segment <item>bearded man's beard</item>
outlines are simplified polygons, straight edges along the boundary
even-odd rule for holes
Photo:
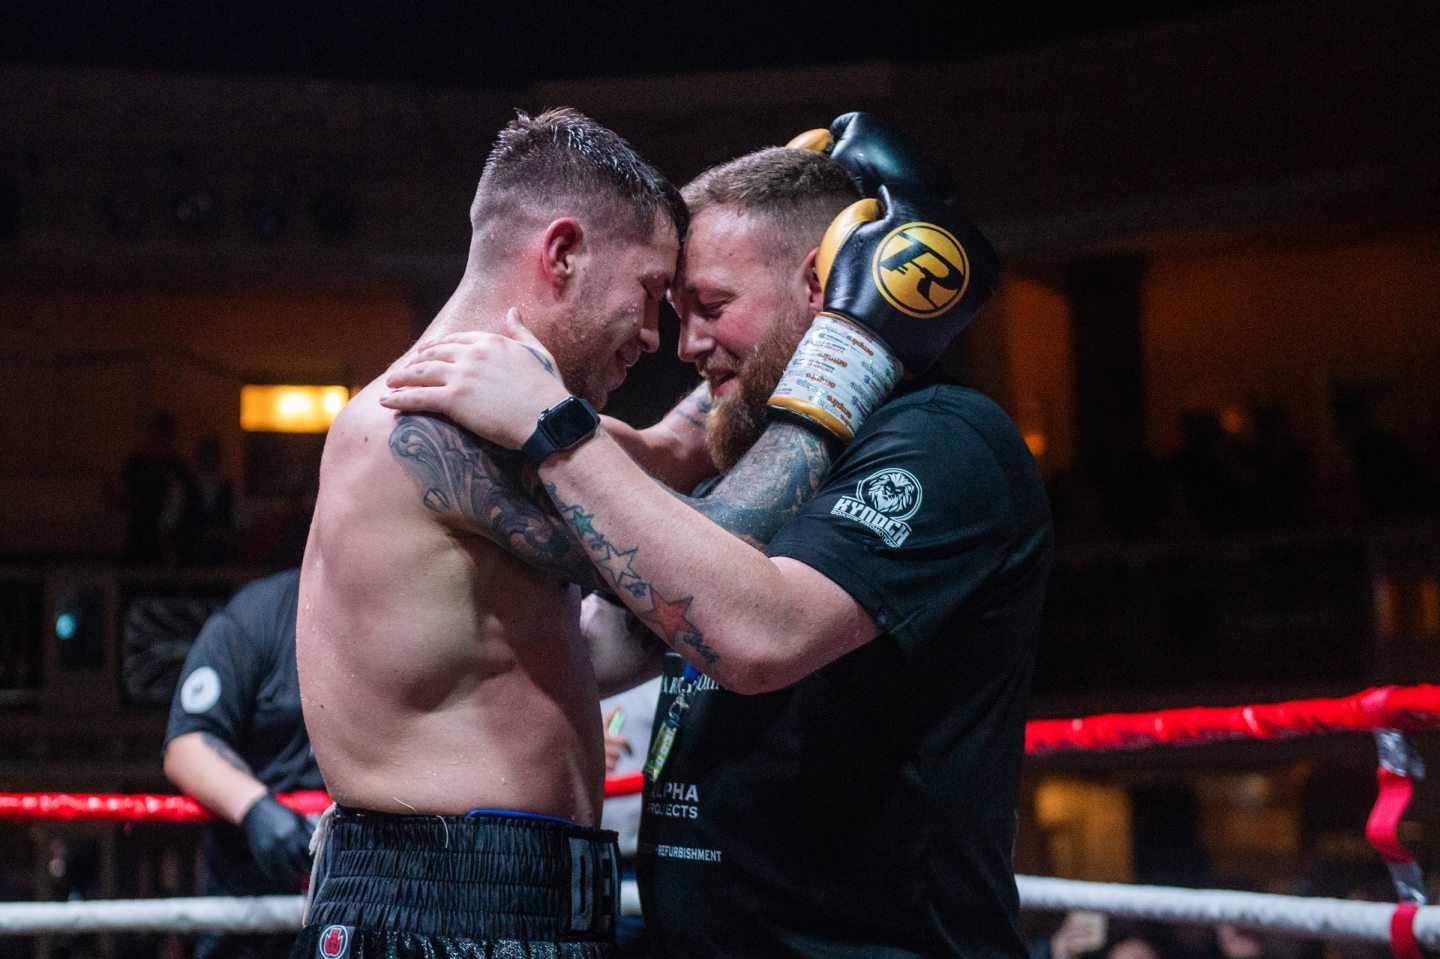
[[[713,462],[722,473],[728,472],[760,437],[767,426],[767,402],[779,380],[798,342],[798,337],[790,332],[784,324],[778,324],[769,337],[758,344],[742,363],[736,374],[739,384],[738,389],[729,396],[721,399],[709,415],[706,427],[706,445]]]

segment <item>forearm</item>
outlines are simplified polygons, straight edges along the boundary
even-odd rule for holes
[[[706,422],[712,408],[712,401],[708,385],[703,383],[687,395],[658,422],[652,426],[639,430],[611,417],[602,417],[605,428],[639,466],[653,477],[678,492],[688,493],[701,481],[717,472],[705,444]]]
[[[705,498],[682,498],[691,507],[731,533],[758,547],[765,544],[816,491],[830,467],[831,457],[825,442],[814,432],[787,422],[775,422],[726,476]],[[703,446],[704,418],[710,410],[708,386],[691,393],[658,424],[641,432],[606,417],[604,428],[640,467],[681,494],[716,471]]]
[[[177,737],[167,745],[164,756],[164,772],[173,784],[212,812],[229,822],[239,824],[255,801],[268,792],[267,787],[256,778],[246,763],[224,741],[210,733],[194,732]]]
[[[765,672],[769,663],[792,660],[786,644],[804,623],[804,606],[788,587],[778,567],[761,553],[650,480],[604,432],[566,454],[554,456],[541,467],[540,476],[563,518],[575,529],[610,592],[626,604],[664,642],[717,681],[735,689],[755,686],[755,671]],[[755,477],[745,486],[748,497],[764,496]]]
[[[725,530],[754,546],[763,546],[817,491],[832,462],[826,444],[814,432],[786,422],[773,422],[745,455],[715,488],[706,497],[685,500],[691,507]]]
[[[593,593],[585,598],[581,611],[581,630],[588,647],[601,698],[627,690],[661,673],[666,646],[634,613],[624,606]]]

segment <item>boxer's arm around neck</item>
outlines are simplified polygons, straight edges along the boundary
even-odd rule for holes
[[[703,382],[680,400],[658,423],[643,429],[637,429],[621,421],[608,416],[602,417],[602,424],[633,460],[650,475],[677,492],[689,493],[702,481],[714,475],[716,471],[705,444],[706,421],[714,405],[708,385]]]
[[[817,491],[831,464],[831,457],[824,441],[812,431],[787,423],[776,422],[771,424],[760,438],[708,496],[700,498],[680,497],[683,501],[721,527],[753,546],[762,547]]]

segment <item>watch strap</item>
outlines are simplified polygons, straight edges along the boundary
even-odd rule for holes
[[[553,454],[572,448],[594,435],[599,426],[599,416],[591,405],[583,399],[571,396],[542,412],[538,418],[535,430],[521,447],[521,453],[532,467],[537,468]]]

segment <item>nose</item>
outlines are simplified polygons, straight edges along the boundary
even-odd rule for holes
[[[707,329],[707,324],[702,320],[693,316],[689,311],[680,312],[680,325],[677,352],[679,357],[683,362],[692,363],[713,349],[714,343]]]
[[[646,353],[653,353],[658,350],[660,342],[658,323],[660,312],[660,307],[657,303],[648,307],[645,311],[641,327],[638,333],[638,338],[641,350]]]

